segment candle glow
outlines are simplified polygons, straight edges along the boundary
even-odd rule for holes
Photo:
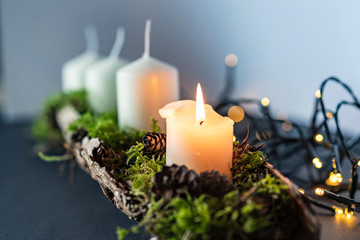
[[[199,82],[197,86],[196,99],[196,122],[198,125],[202,125],[205,124],[206,117],[205,113],[205,109],[203,96],[202,91],[200,84]]]
[[[203,97],[201,91],[200,85],[198,85],[196,101],[190,100],[185,100],[169,103],[159,110],[160,116],[166,119],[166,165],[170,165],[175,164],[180,166],[183,165],[199,173],[214,170],[226,175],[230,179],[232,178],[231,174],[233,146],[233,127],[234,121],[227,117],[224,117],[215,112],[211,106],[204,103]]]

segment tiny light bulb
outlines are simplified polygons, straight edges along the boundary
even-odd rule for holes
[[[236,140],[236,137],[234,135],[233,137],[233,142],[237,141]]]
[[[327,118],[330,119],[333,117],[333,113],[331,112],[327,112],[326,115]]]
[[[319,143],[321,143],[323,140],[324,139],[322,134],[316,134],[314,137],[315,141]]]
[[[321,98],[321,94],[320,90],[316,90],[315,95],[317,98]]]
[[[323,165],[322,164],[322,163],[319,158],[315,157],[315,159],[314,157],[312,161],[314,165],[314,166],[319,169],[320,167],[321,169]]]
[[[305,193],[304,189],[300,188],[298,190],[301,194],[305,194]]]
[[[360,165],[360,161],[359,159],[357,164],[358,164],[359,167]]]
[[[335,214],[343,214],[343,210],[339,208],[336,208],[335,212],[337,213]]]
[[[315,165],[315,167],[319,169],[322,168],[322,163],[321,162],[317,162]]]
[[[351,214],[349,213],[346,214],[346,215],[349,220],[351,218]]]
[[[338,182],[342,182],[343,180],[341,173],[337,173],[336,175],[337,179]]]
[[[266,107],[267,106],[271,103],[270,102],[269,98],[266,97],[262,98],[261,103],[261,104]]]
[[[329,177],[329,181],[332,183],[337,183],[338,181],[338,177],[336,175],[336,173],[335,175],[332,171],[332,173],[330,173]]]
[[[324,195],[324,193],[325,193],[323,189],[319,188],[316,188],[315,191],[316,194],[320,196]]]

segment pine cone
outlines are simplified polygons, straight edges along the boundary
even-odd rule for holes
[[[161,156],[165,153],[166,149],[166,135],[164,134],[159,133],[155,132],[148,132],[142,139],[141,141],[144,146],[143,150],[143,154],[147,156]]]
[[[165,204],[173,198],[180,197],[186,197],[185,192],[189,192],[191,194],[197,192],[197,182],[196,180],[198,176],[193,170],[189,170],[184,166],[171,165],[173,166],[164,166],[161,172],[158,172],[154,177],[154,183],[151,191],[155,193],[155,199],[158,200],[164,197]]]
[[[105,167],[112,177],[117,178],[117,173],[118,175],[122,168],[126,167],[126,157],[123,153],[119,153],[115,152],[112,148],[103,144],[101,144],[98,148],[94,148],[93,152],[93,156],[90,157],[102,167]]]
[[[229,180],[227,176],[223,174],[221,174],[217,171],[211,170],[213,171],[208,171],[200,173],[200,175],[198,178],[198,182],[199,188],[201,193],[203,193],[216,197],[220,198],[224,196],[227,193],[234,190],[235,186]]]
[[[185,198],[186,196],[185,192],[187,192],[193,197],[198,197],[202,194],[207,194],[212,196],[221,198],[227,193],[235,189],[234,185],[231,183],[225,175],[221,175],[219,172],[215,171],[208,172],[204,172],[199,175],[192,170],[188,170],[186,166],[182,166],[173,165],[169,167],[167,166],[163,167],[162,171],[156,174],[154,178],[154,181],[152,190],[156,195],[155,199],[158,200],[162,198],[165,200],[164,205],[173,198],[180,197]]]

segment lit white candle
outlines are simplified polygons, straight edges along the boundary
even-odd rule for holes
[[[170,103],[159,110],[160,115],[166,119],[166,164],[169,165],[175,164],[180,165],[184,165],[198,173],[209,170],[215,170],[225,174],[231,179],[231,173],[233,146],[233,121],[227,117],[224,117],[215,112],[211,106],[204,103],[200,86],[198,83],[196,102],[191,100],[186,100]]]
[[[86,69],[85,74],[85,89],[87,93],[87,99],[90,106],[96,113],[100,113],[112,111],[116,111],[117,102],[116,101],[116,71],[125,65],[128,64],[128,60],[119,57],[125,38],[125,29],[121,27],[117,29],[116,39],[113,47],[109,56],[91,65]]]
[[[100,59],[98,52],[98,40],[96,28],[92,25],[90,25],[85,28],[85,35],[87,47],[86,51],[80,55],[69,61],[64,64],[62,70],[62,81],[63,91],[67,92],[76,90],[80,90],[84,88],[84,72],[87,67],[95,62]]]
[[[165,127],[165,121],[159,116],[158,109],[170,102],[179,100],[179,88],[178,71],[175,67],[151,57],[150,56],[150,27],[151,23],[149,19],[146,23],[145,38],[145,52],[141,58],[120,69],[117,73],[117,92],[118,114],[119,126],[122,128],[129,127],[139,129],[145,129],[149,130],[151,123],[151,118],[158,120],[163,131]]]

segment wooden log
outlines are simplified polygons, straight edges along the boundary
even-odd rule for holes
[[[108,172],[104,166],[100,166],[99,163],[94,160],[94,151],[96,152],[102,143],[100,139],[96,138],[90,138],[86,135],[81,142],[72,142],[71,137],[73,133],[72,133],[67,130],[69,125],[79,117],[79,115],[73,107],[68,106],[57,112],[57,121],[63,133],[66,147],[74,157],[77,164],[95,180],[98,182],[104,194],[113,202],[115,206],[127,215],[130,219],[140,221],[147,210],[146,201],[142,196],[135,195],[131,193],[131,183],[121,183]]]
[[[320,238],[320,233],[321,225],[319,219],[315,215],[311,208],[310,204],[306,198],[298,190],[298,186],[279,172],[274,166],[267,162],[266,161],[265,166],[268,172],[279,178],[282,182],[288,186],[288,191],[290,196],[294,201],[296,210],[300,225],[298,231],[299,233],[293,240],[300,239],[316,240]]]
[[[131,193],[131,183],[129,182],[121,183],[110,174],[105,167],[96,162],[94,158],[94,153],[98,150],[102,143],[100,139],[96,138],[90,138],[86,136],[79,142],[72,142],[71,137],[73,133],[69,132],[67,129],[70,123],[77,119],[79,116],[75,109],[69,106],[57,112],[57,121],[64,135],[66,148],[72,153],[78,165],[96,181],[98,182],[104,194],[113,202],[116,207],[126,214],[129,218],[137,221],[141,220],[147,210],[147,199],[141,196],[135,195]],[[319,239],[320,225],[319,221],[314,215],[306,199],[298,191],[298,187],[287,178],[285,177],[269,163],[265,163],[265,166],[268,172],[278,177],[284,183],[289,186],[289,194],[295,202],[297,212],[301,226],[299,226],[299,235],[295,239],[305,239],[314,240]]]

